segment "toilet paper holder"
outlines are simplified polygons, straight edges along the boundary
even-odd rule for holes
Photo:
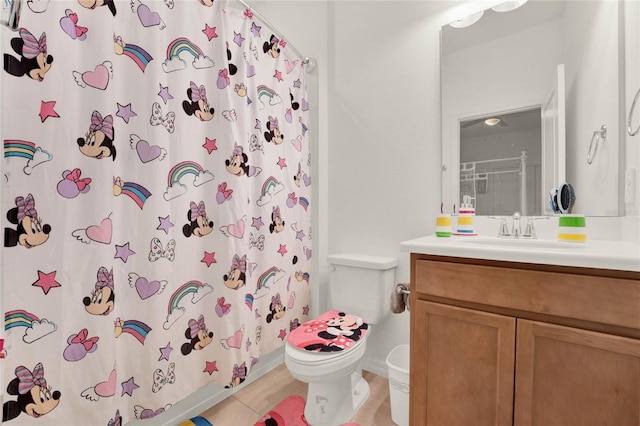
[[[400,286],[397,286],[395,289],[397,293],[405,295],[410,295],[410,290],[404,288]]]
[[[400,313],[405,311],[409,309],[409,302],[410,292],[408,283],[396,283],[390,297],[390,309],[392,313]]]

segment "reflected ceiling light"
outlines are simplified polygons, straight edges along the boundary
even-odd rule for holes
[[[529,0],[508,0],[493,7],[491,9],[497,12],[508,12],[514,10],[518,8],[527,2]]]
[[[499,118],[489,118],[485,120],[485,124],[489,126],[494,126],[500,123],[501,119]]]
[[[482,16],[484,12],[485,11],[481,11],[467,16],[459,20],[454,21],[449,24],[451,27],[456,28],[464,28],[472,25],[478,21]]]

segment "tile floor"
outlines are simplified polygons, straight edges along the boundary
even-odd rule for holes
[[[283,364],[266,374],[262,377],[201,414],[216,426],[251,426],[258,421],[272,408],[279,402],[288,396],[297,394],[306,398],[307,385],[293,378]],[[362,376],[369,382],[371,395],[351,421],[362,426],[392,426],[390,401],[388,379],[365,371]]]

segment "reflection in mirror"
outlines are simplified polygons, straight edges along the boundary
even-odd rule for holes
[[[510,215],[517,211],[524,215],[542,215],[541,162],[541,108],[537,108],[509,113],[499,113],[460,122],[460,197],[469,196],[475,206],[477,215]]]
[[[487,9],[475,23],[465,28],[443,27],[441,33],[442,165],[442,196],[446,205],[459,204],[462,197],[461,189],[470,189],[461,180],[460,163],[466,163],[460,124],[501,112],[518,112],[540,106],[542,122],[540,134],[544,141],[541,150],[539,187],[532,183],[522,186],[527,191],[526,215],[553,214],[548,207],[548,192],[565,181],[573,184],[577,195],[576,212],[592,216],[616,216],[624,213],[623,198],[619,196],[620,164],[624,164],[624,140],[621,136],[626,123],[621,108],[624,77],[623,33],[623,2],[603,0],[530,0],[514,11],[503,12]],[[524,212],[523,204],[513,201],[505,202],[503,197],[489,197],[487,192],[486,200],[476,200],[476,214],[510,215],[517,211]],[[599,146],[597,159],[591,164],[587,163],[588,146],[594,131],[607,126],[607,141]],[[527,149],[528,165],[534,150]],[[522,192],[512,194],[512,199],[519,200]],[[536,201],[528,201],[533,194]],[[482,206],[482,202],[495,204]]]

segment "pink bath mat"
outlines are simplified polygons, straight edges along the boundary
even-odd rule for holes
[[[294,395],[286,398],[280,402],[272,409],[260,420],[253,426],[309,426],[304,417],[305,400],[300,395]]]
[[[314,319],[308,321],[299,326],[289,334],[288,340],[291,345],[304,350],[319,352],[333,352],[347,350],[354,346],[356,342],[365,336],[368,330],[368,324],[361,318],[354,315],[335,310],[331,310]]]
[[[254,426],[310,426],[306,421],[304,415],[305,400],[300,395],[293,395],[286,398],[280,402],[264,416],[261,420],[254,424]],[[360,426],[354,423],[348,423],[341,426]]]

